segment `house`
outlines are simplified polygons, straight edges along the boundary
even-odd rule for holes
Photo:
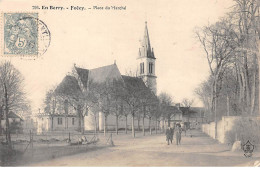
[[[183,120],[184,124],[187,124],[187,127],[192,128],[200,128],[200,126],[205,120],[205,111],[203,107],[180,107],[180,109],[183,113]]]
[[[10,111],[8,115],[9,124],[11,131],[11,133],[18,133],[16,132],[21,133],[23,129],[22,127],[23,121],[23,119],[22,118],[12,111]],[[2,129],[0,130],[4,132],[6,128],[6,121],[4,117],[2,115],[1,118],[2,116],[1,123],[1,127]]]
[[[174,105],[176,106],[168,106],[167,110],[168,114],[166,117],[161,117],[160,125],[162,129],[169,126],[172,127],[174,127],[176,123],[181,123],[183,120],[183,114],[178,104]]]

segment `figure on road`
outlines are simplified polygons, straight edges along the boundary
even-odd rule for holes
[[[168,127],[168,129],[166,131],[166,140],[169,146],[170,140],[172,143],[172,134],[171,133],[172,131],[170,127]]]
[[[182,131],[181,126],[182,125],[178,124],[176,126],[176,145],[180,145],[181,141],[181,135]]]
[[[172,144],[174,133],[174,128],[170,128],[171,134],[171,139],[170,137],[171,143]]]

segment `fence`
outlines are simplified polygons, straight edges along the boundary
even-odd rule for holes
[[[112,137],[112,133],[106,136],[96,133],[90,132],[83,134],[75,132],[57,132],[38,134],[32,131],[28,133],[20,134],[11,134],[13,149],[17,153],[15,157],[5,161],[5,157],[10,154],[4,152],[5,156],[1,156],[0,165],[24,165],[22,164],[38,161],[47,160],[62,156],[80,153],[90,150],[104,147],[108,144],[113,145]],[[5,136],[1,136],[2,140]]]

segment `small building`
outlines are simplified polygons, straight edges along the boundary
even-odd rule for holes
[[[187,127],[192,129],[195,128],[200,128],[200,126],[205,120],[204,112],[205,112],[203,107],[180,107],[180,109],[183,113],[183,119],[184,125],[185,123]]]
[[[12,111],[10,111],[8,115],[9,125],[11,132],[12,133],[17,133],[17,132],[21,133],[23,129],[22,127],[23,119],[15,113]],[[2,127],[1,131],[5,132],[6,128],[6,121],[4,117],[5,116],[0,116],[2,117],[1,122],[1,129]]]
[[[78,130],[79,126],[78,125],[79,121],[77,116],[72,114],[51,114],[41,113],[43,114],[38,114],[37,118],[35,120],[37,129],[37,133],[51,132],[54,131],[74,131]]]

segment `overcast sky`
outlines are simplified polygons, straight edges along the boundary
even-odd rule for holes
[[[208,64],[204,56],[204,53],[194,37],[194,28],[215,22],[227,12],[232,2],[231,0],[131,0],[97,0],[57,1],[45,2],[36,0],[23,2],[22,0],[17,1],[3,0],[0,3],[0,11],[17,12],[34,12],[31,7],[33,5],[57,6],[70,7],[71,5],[76,6],[92,7],[96,5],[101,6],[126,6],[126,10],[122,11],[88,10],[90,11],[68,11],[38,10],[39,17],[48,27],[51,33],[51,44],[47,51],[40,59],[34,60],[24,60],[17,57],[1,59],[10,59],[15,66],[25,76],[25,88],[34,110],[36,110],[41,107],[46,91],[60,82],[67,73],[71,71],[74,63],[79,66],[90,69],[102,66],[113,64],[115,59],[121,73],[123,74],[131,69],[134,70],[137,66],[137,57],[140,44],[139,40],[143,39],[145,21],[147,20],[151,44],[154,49],[156,60],[156,69],[158,92],[164,91],[173,96],[175,102],[179,102],[184,98],[195,99],[195,106],[201,106],[201,104],[194,94],[194,90],[209,74]]]

